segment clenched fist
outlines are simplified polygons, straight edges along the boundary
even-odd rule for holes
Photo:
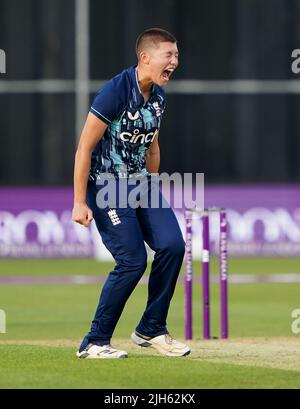
[[[88,227],[93,219],[93,214],[91,209],[84,203],[75,203],[73,208],[72,215],[72,220],[86,227]]]

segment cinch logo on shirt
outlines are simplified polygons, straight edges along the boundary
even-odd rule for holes
[[[149,134],[139,134],[140,130],[139,129],[135,129],[132,133],[128,132],[124,132],[120,133],[120,139],[125,142],[133,143],[137,143],[138,141],[141,145],[142,144],[150,142],[152,143],[158,131],[147,133]]]

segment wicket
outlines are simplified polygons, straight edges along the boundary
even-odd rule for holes
[[[226,209],[220,208],[215,208],[201,209],[196,208],[185,210],[186,236],[185,276],[185,338],[190,341],[193,337],[192,297],[193,281],[193,272],[192,263],[193,259],[192,252],[192,240],[193,236],[192,227],[193,214],[198,214],[202,219],[202,240],[203,244],[202,251],[202,282],[203,304],[203,339],[211,339],[210,328],[210,279],[209,275],[210,263],[210,246],[209,223],[209,214],[212,212],[218,212],[220,216],[219,260],[220,272],[220,287],[221,329],[221,338],[228,338],[228,304],[227,283],[228,279],[227,268],[227,228]]]

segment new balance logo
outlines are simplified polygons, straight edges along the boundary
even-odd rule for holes
[[[108,216],[109,216],[112,223],[114,225],[120,224],[121,222],[118,215],[117,214],[115,209],[112,209],[108,211]]]

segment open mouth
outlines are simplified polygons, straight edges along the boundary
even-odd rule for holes
[[[162,76],[165,81],[169,81],[170,78],[174,70],[175,69],[165,69],[162,74]]]

